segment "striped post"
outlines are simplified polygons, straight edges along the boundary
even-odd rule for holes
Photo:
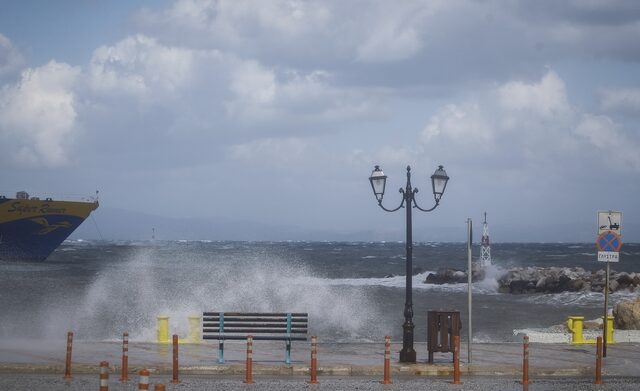
[[[312,335],[311,340],[311,360],[310,375],[310,379],[309,384],[318,384],[317,375],[317,337]]]
[[[109,366],[108,362],[104,361],[103,361],[101,362],[100,363],[100,372],[99,376],[100,380],[100,385],[99,390],[102,391],[108,391],[108,386],[109,370],[108,366]]]
[[[172,379],[171,383],[175,384],[179,383],[178,374],[178,335],[174,334],[173,337],[173,358]]]
[[[73,336],[73,332],[68,332],[67,337],[67,347],[66,354],[65,369],[64,380],[68,380],[72,378],[71,373],[71,368],[72,350]]]
[[[219,348],[218,346],[219,352],[218,363],[223,364],[224,364],[225,360],[224,359],[224,312],[220,312],[219,315]]]
[[[453,384],[462,384],[460,380],[460,366],[459,362],[460,346],[460,337],[457,335],[453,337],[454,339],[454,345],[453,360],[454,358]]]
[[[291,363],[291,343],[292,321],[292,314],[288,312],[287,317],[287,321],[286,340],[286,344],[285,363],[288,365],[292,364]]]
[[[252,347],[253,343],[253,338],[250,334],[248,337],[247,335],[247,347],[246,370],[245,379],[243,382],[246,384],[252,384],[254,383],[252,377],[252,361],[253,351]]]
[[[154,386],[154,390],[157,391],[165,391],[165,385],[163,384],[155,384]]]
[[[595,384],[603,384],[602,375],[602,367],[603,345],[603,341],[601,336],[598,336],[597,339],[596,360],[595,379]]]
[[[384,376],[381,382],[383,384],[392,384],[391,377],[390,365],[391,349],[391,336],[385,336],[385,342],[384,365]]]
[[[523,377],[522,382],[523,386],[529,384],[529,370],[528,372],[529,366],[529,338],[526,334],[524,337],[523,350]]]
[[[128,376],[128,333],[124,331],[123,336],[123,344],[122,361],[121,376],[120,381],[123,382],[127,382],[129,381]]]
[[[149,371],[146,369],[141,369],[139,372],[139,379],[138,390],[149,390]]]

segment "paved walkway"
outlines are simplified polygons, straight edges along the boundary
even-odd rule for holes
[[[319,376],[337,375],[342,376],[383,376],[384,343],[318,343]],[[66,340],[46,341],[28,341],[0,340],[0,373],[64,373],[66,350]],[[595,365],[595,345],[546,344],[530,343],[530,377],[562,376],[569,377],[593,376]],[[245,345],[242,341],[226,341],[225,346],[225,364],[218,364],[217,342],[179,345],[180,373],[198,375],[239,375],[244,373]],[[523,348],[521,344],[511,343],[473,344],[472,349],[473,363],[467,363],[467,346],[464,342],[461,347],[461,375],[479,375],[521,377]],[[289,375],[308,376],[310,349],[309,343],[293,343],[291,366],[284,363],[285,352],[284,343],[265,341],[254,341],[254,373],[265,375]],[[121,342],[86,341],[75,340],[73,346],[73,373],[97,373],[99,362],[108,361],[113,371],[119,372],[122,354]],[[140,368],[146,368],[157,374],[170,374],[172,366],[172,346],[164,344],[129,342],[129,369],[133,376]],[[427,364],[426,342],[416,342],[418,363],[414,364],[401,364],[397,360],[401,344],[392,344],[392,375],[431,375],[450,376],[453,370],[451,354],[435,353],[435,364]],[[604,360],[603,376],[628,377],[640,377],[640,343],[619,343],[607,346],[607,356]]]

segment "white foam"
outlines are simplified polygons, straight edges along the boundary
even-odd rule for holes
[[[547,329],[540,329],[526,328],[524,329],[517,329],[513,330],[514,336],[529,336],[529,341],[539,343],[571,343],[572,334],[569,332],[552,332]],[[614,330],[614,343],[636,343],[640,342],[640,330]],[[582,337],[586,340],[595,340],[597,337],[602,335],[602,330],[585,330]]]

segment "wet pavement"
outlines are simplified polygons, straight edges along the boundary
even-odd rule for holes
[[[637,378],[625,378],[605,379],[604,385],[594,385],[592,379],[580,378],[550,378],[536,379],[526,388],[509,377],[492,377],[486,376],[462,377],[462,384],[454,386],[449,378],[439,377],[395,377],[392,384],[382,385],[376,377],[342,376],[320,377],[318,385],[310,385],[306,383],[307,378],[296,376],[287,377],[277,376],[254,376],[254,384],[244,384],[239,376],[199,376],[191,375],[183,377],[179,384],[171,384],[171,376],[162,375],[151,377],[150,391],[154,389],[155,384],[164,384],[166,390],[178,391],[205,390],[222,390],[226,391],[241,390],[313,390],[358,391],[374,390],[391,391],[396,390],[411,391],[415,390],[450,391],[513,391],[517,390],[540,391],[559,391],[570,390],[575,391],[604,390],[608,391],[629,390],[640,390],[640,383]],[[98,390],[98,375],[79,375],[65,382],[59,374],[1,374],[0,379],[0,390],[60,390],[75,391]],[[137,381],[122,383],[115,379],[109,380],[109,390],[126,391],[138,389]]]
[[[562,377],[593,378],[595,369],[596,347],[591,345],[551,344],[529,343],[529,373],[531,378]],[[50,341],[18,340],[0,340],[0,373],[64,374],[66,350],[66,339]],[[384,343],[318,343],[318,376],[372,376],[381,377],[383,373]],[[245,370],[246,344],[241,341],[226,341],[225,346],[225,364],[218,363],[218,343],[209,341],[199,344],[179,344],[180,374],[187,375],[241,376]],[[480,343],[472,345],[472,363],[468,362],[468,346],[464,342],[461,347],[461,376],[504,376],[519,380],[522,375],[523,345],[516,343]],[[285,364],[285,346],[283,342],[254,341],[253,354],[253,372],[258,376],[274,376],[285,377],[308,376],[310,359],[310,343],[293,343],[291,365]],[[91,341],[75,340],[73,344],[72,374],[97,374],[101,360],[109,362],[112,373],[120,373],[122,354],[122,343],[118,341]],[[129,378],[135,378],[139,369],[146,368],[156,375],[172,374],[172,345],[129,341]],[[452,353],[435,353],[433,364],[427,364],[426,342],[416,342],[417,364],[398,363],[398,354],[402,344],[392,344],[391,368],[393,376],[452,376]],[[640,377],[640,343],[618,343],[607,346],[607,357],[603,359],[603,376],[611,378]]]

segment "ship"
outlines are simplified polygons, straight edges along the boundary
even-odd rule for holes
[[[55,200],[48,198],[30,197],[26,191],[19,191],[14,199],[0,195],[0,260],[15,261],[44,261],[99,205],[97,197],[84,201],[75,201]]]

